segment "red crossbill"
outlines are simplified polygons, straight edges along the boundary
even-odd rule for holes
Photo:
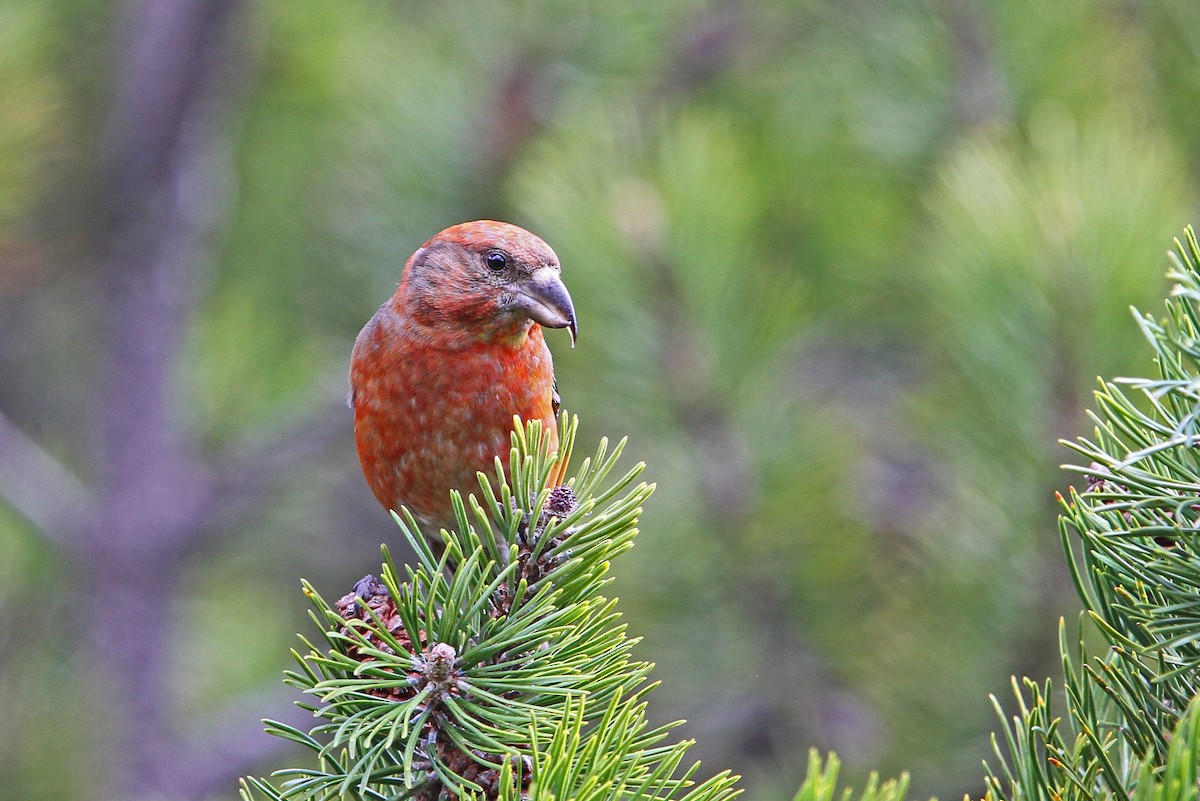
[[[449,490],[473,491],[478,471],[490,472],[497,454],[507,461],[514,414],[526,421],[541,420],[556,449],[558,397],[551,358],[541,327],[569,329],[573,345],[577,329],[575,313],[556,254],[542,239],[515,225],[485,220],[451,226],[428,241],[407,260],[396,294],[383,304],[358,335],[352,354],[350,377],[357,449],[363,472],[377,499],[388,509],[408,508],[428,536],[455,525]]]

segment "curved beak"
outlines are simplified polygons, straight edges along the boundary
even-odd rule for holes
[[[542,267],[535,270],[529,280],[515,287],[514,307],[521,310],[537,323],[548,328],[568,328],[573,348],[577,335],[577,325],[572,300],[557,270],[550,267]]]

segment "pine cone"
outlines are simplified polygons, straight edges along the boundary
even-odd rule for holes
[[[355,626],[353,635],[348,626],[342,627],[341,633],[354,641],[356,635],[366,640],[366,646],[388,654],[395,654],[395,649],[377,633],[375,619],[379,621],[390,635],[404,648],[410,651],[414,650],[413,645],[386,585],[373,575],[367,575],[356,583],[353,591],[344,596],[336,602],[335,609],[342,618],[348,620],[357,619],[368,623],[367,627]],[[416,694],[419,689],[410,685],[419,680],[419,674],[409,673],[409,686],[374,689],[367,692],[381,698],[396,701],[404,701]],[[347,647],[346,655],[363,663],[377,661],[376,657],[363,651],[364,645],[353,643]],[[366,603],[366,607],[359,603],[359,599]]]

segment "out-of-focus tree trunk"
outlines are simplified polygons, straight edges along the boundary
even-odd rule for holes
[[[212,480],[192,454],[178,415],[172,410],[172,375],[197,284],[196,274],[210,258],[206,241],[222,215],[221,187],[226,175],[229,118],[242,80],[234,30],[240,0],[128,0],[117,10],[113,94],[104,132],[91,238],[99,263],[107,340],[98,392],[101,451],[98,506],[78,545],[86,578],[88,629],[94,640],[93,677],[109,715],[105,781],[98,791],[104,798],[195,797],[197,790],[181,785],[181,766],[188,761],[173,737],[166,678],[174,592],[185,550],[203,529]]]

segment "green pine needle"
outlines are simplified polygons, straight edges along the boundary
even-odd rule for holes
[[[508,474],[497,460],[494,477],[481,474],[479,496],[452,495],[457,527],[441,533],[442,551],[437,553],[407,509],[394,516],[398,527],[417,555],[415,564],[398,566],[385,546],[382,577],[359,582],[370,598],[348,596],[331,605],[310,584],[303,584],[324,642],[296,655],[300,669],[286,673],[285,681],[310,696],[315,725],[307,732],[268,720],[267,732],[303,745],[316,755],[317,767],[279,771],[274,782],[248,778],[242,782],[243,799],[399,799],[445,793],[463,798],[685,799],[689,801],[724,801],[737,794],[727,772],[700,784],[689,779],[696,766],[682,768],[690,743],[666,743],[673,725],[649,728],[644,713],[651,665],[631,659],[632,646],[614,602],[601,596],[611,561],[632,546],[641,507],[654,488],[639,480],[641,464],[610,481],[625,441],[610,450],[606,440],[566,479],[553,507],[550,477],[571,456],[578,421],[563,414],[559,452],[549,453],[549,437],[538,422],[515,425]],[[574,495],[569,510],[561,499]]]
[[[1154,350],[1159,376],[1102,382],[1096,393],[1095,436],[1065,444],[1089,462],[1067,468],[1084,475],[1089,487],[1062,499],[1061,533],[1072,577],[1091,623],[1110,646],[1101,656],[1088,658],[1081,640],[1073,645],[1059,625],[1067,708],[1060,713],[1051,710],[1051,686],[1013,682],[1018,709],[1004,727],[1003,748],[996,748],[998,768],[987,767],[988,796],[992,799],[1078,801],[1097,799],[1194,799],[1197,794],[1197,765],[1200,741],[1200,534],[1200,246],[1191,228],[1176,243],[1174,285],[1162,321],[1134,312],[1139,327]]]

